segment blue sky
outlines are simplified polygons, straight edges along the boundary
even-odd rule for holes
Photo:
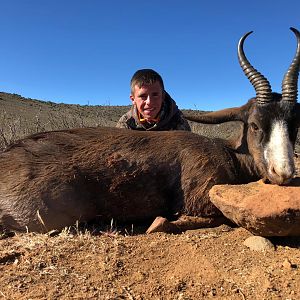
[[[166,89],[176,101],[179,107],[206,110],[215,110],[223,108],[242,105],[256,93],[240,68],[237,58],[237,44],[240,37],[248,31],[255,31],[245,41],[245,52],[253,66],[268,78],[274,91],[280,92],[282,78],[294,55],[296,48],[296,39],[289,27],[300,28],[300,0],[232,0],[191,1],[187,0],[154,0],[148,1],[122,0],[0,0],[0,35],[1,39],[0,56],[0,91],[19,94],[24,97],[57,102],[96,105],[130,105],[129,92],[129,82],[132,75],[139,68],[153,68],[161,74],[164,80]]]

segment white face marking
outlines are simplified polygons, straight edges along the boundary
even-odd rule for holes
[[[276,174],[281,177],[288,178],[292,176],[294,172],[293,147],[293,146],[289,138],[288,128],[286,122],[282,120],[277,120],[273,125],[271,131],[269,143],[268,143],[264,152],[264,156],[267,162],[268,166],[268,172],[272,175]]]

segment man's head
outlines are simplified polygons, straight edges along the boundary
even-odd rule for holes
[[[163,102],[165,97],[164,86],[163,81],[161,77],[158,73],[151,69],[142,69],[135,72],[131,80],[131,93],[130,98],[144,119],[148,120],[155,119],[160,111]]]

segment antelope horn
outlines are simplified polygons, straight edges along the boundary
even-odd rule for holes
[[[297,40],[297,48],[296,53],[290,66],[286,73],[282,82],[282,101],[297,102],[297,97],[298,87],[297,89],[298,81],[298,77],[300,65],[300,34],[298,30],[290,26],[290,30],[292,30],[296,36]]]
[[[238,44],[238,57],[240,65],[241,66],[244,73],[250,81],[254,88],[255,88],[256,94],[256,100],[258,104],[264,104],[268,103],[272,101],[272,92],[270,84],[268,80],[252,66],[246,57],[244,52],[243,47],[244,42],[248,35],[249,35],[254,31],[249,31],[251,32],[246,33],[240,40]]]

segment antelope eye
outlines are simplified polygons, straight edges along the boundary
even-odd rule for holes
[[[252,122],[250,125],[250,126],[253,131],[257,131],[259,128],[256,124]]]

